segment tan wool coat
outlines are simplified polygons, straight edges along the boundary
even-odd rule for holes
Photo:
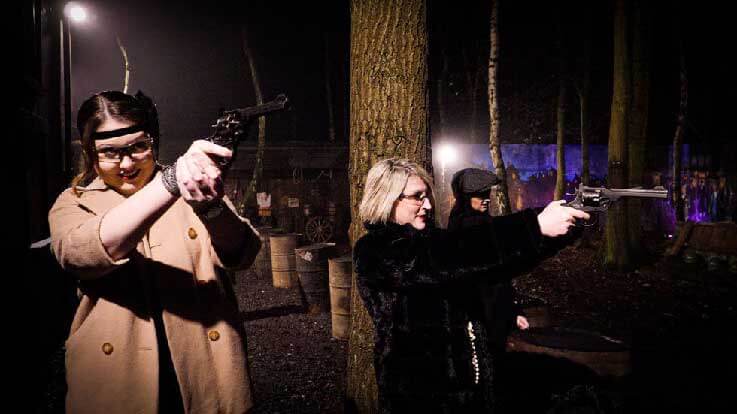
[[[231,282],[203,224],[187,203],[180,198],[156,221],[129,257],[114,262],[100,241],[99,227],[106,212],[124,201],[124,197],[109,188],[98,177],[77,196],[69,189],[59,196],[49,214],[53,253],[63,268],[79,277],[80,302],[66,344],[66,371],[68,387],[66,406],[68,413],[156,413],[158,409],[159,365],[156,333],[151,310],[160,307],[167,341],[186,413],[245,413],[253,406],[246,351],[246,339]],[[228,264],[234,269],[250,265],[261,246],[258,235],[246,219],[242,219],[243,235],[244,249],[240,263]],[[227,206],[234,212],[232,204],[226,199]]]

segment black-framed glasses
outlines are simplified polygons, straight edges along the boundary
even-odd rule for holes
[[[149,136],[144,139],[122,147],[105,146],[97,149],[98,160],[106,162],[117,163],[121,162],[125,155],[129,156],[132,160],[142,160],[152,148],[153,144],[153,139]]]
[[[422,193],[418,193],[414,194],[402,194],[399,196],[399,200],[406,199],[414,203],[419,205],[423,204],[425,200],[430,200],[430,199],[429,195]]]

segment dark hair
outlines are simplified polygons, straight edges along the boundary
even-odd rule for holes
[[[152,100],[140,91],[134,96],[118,91],[103,91],[92,96],[83,102],[78,112],[77,121],[77,127],[80,135],[82,151],[80,173],[73,178],[71,185],[73,192],[79,196],[76,186],[81,185],[86,185],[97,175],[94,169],[97,157],[93,135],[100,125],[109,119],[131,122],[135,125],[143,125],[143,130],[153,138],[154,157],[157,158],[159,143],[159,127],[157,110]]]

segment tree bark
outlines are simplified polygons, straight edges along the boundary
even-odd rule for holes
[[[494,172],[500,180],[500,187],[496,194],[499,213],[502,215],[511,214],[511,208],[509,199],[505,165],[502,156],[500,138],[499,134],[500,128],[499,123],[500,119],[498,107],[497,80],[499,39],[498,26],[499,0],[492,0],[490,22],[490,52],[488,64],[488,97],[490,121],[490,127],[489,148],[492,161],[494,165]]]
[[[623,188],[627,182],[627,146],[628,108],[630,96],[630,66],[627,24],[627,15],[625,11],[625,0],[616,0],[615,4],[614,27],[614,61],[613,91],[608,149],[608,186],[615,188]],[[630,264],[626,207],[626,203],[614,203],[608,212],[606,220],[604,264],[617,269],[624,269]]]
[[[351,0],[350,140],[351,225],[350,238],[353,243],[365,232],[358,216],[358,209],[363,193],[365,178],[370,167],[382,159],[395,156],[407,158],[431,169],[430,147],[428,133],[427,54],[428,54],[425,0],[376,1],[372,0]],[[376,378],[373,363],[374,330],[372,321],[358,295],[354,276],[351,302],[352,310],[348,357],[346,412],[372,413],[378,410]]]
[[[240,207],[241,213],[243,213],[248,202],[255,198],[258,183],[261,179],[263,172],[263,155],[265,148],[265,139],[266,117],[262,116],[258,118],[258,140],[255,166],[252,175],[251,179],[244,196],[242,205]],[[257,105],[263,104],[263,96],[261,90],[260,83],[254,60],[247,41],[246,27],[242,27],[241,34],[243,51],[248,63],[255,95]]]
[[[632,111],[629,115],[629,152],[628,156],[629,164],[629,187],[643,186],[643,179],[648,132],[649,116],[650,68],[649,63],[649,37],[647,31],[648,24],[646,7],[640,0],[634,1],[633,20],[631,27],[632,37]],[[642,251],[641,200],[635,198],[627,199],[629,229],[628,233],[630,250],[634,253]]]

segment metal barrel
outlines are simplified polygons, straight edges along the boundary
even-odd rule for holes
[[[298,235],[294,233],[288,233],[284,234],[270,234],[270,241],[271,269],[273,277],[273,286],[276,288],[291,288],[297,286],[297,279],[295,257],[295,250],[297,246],[297,241]]]
[[[334,244],[319,243],[302,247],[295,249],[296,269],[299,281],[308,309],[308,313],[313,314],[327,312],[330,306],[329,302],[328,285],[328,259],[334,255]]]
[[[332,336],[337,339],[345,340],[349,339],[350,325],[351,292],[352,270],[352,259],[350,255],[329,259],[329,278],[332,332]]]

